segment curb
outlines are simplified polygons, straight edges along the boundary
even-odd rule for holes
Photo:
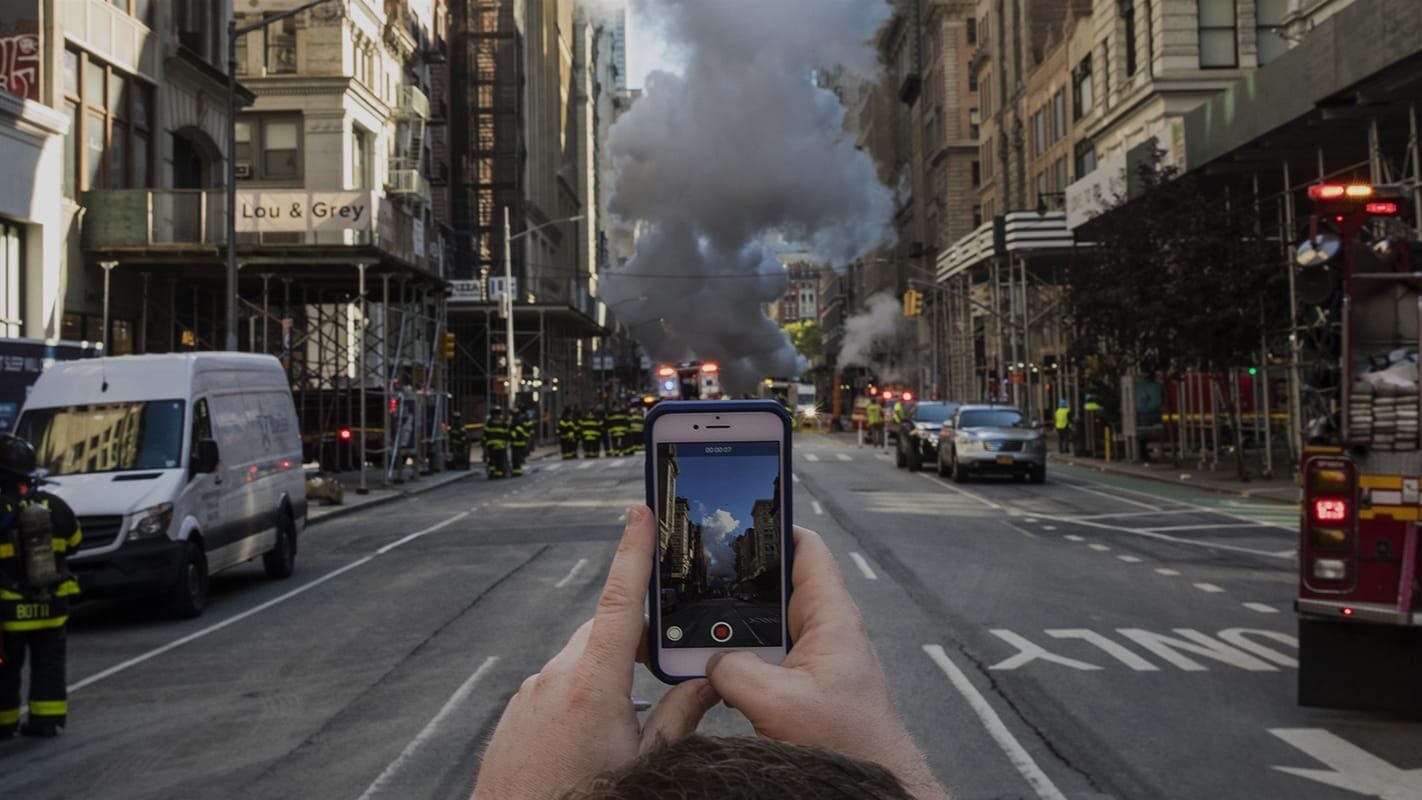
[[[1126,477],[1134,478],[1172,485],[1189,487],[1217,494],[1229,495],[1287,506],[1297,506],[1299,500],[1288,500],[1257,493],[1253,490],[1240,490],[1212,484],[1192,482],[1150,473],[1120,468],[1098,462],[1081,460],[1074,457],[1064,457],[1053,454],[1050,460],[1084,469]]]

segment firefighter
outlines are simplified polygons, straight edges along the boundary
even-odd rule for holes
[[[603,423],[600,406],[594,406],[587,411],[582,420],[580,426],[583,444],[584,457],[592,459],[599,458],[603,433]]]
[[[642,454],[645,449],[644,435],[645,427],[645,413],[640,404],[634,404],[629,410],[629,454]]]
[[[558,423],[558,432],[562,453],[563,460],[575,460],[578,456],[578,449],[579,427],[574,409],[570,407],[565,407]]]
[[[871,398],[866,408],[866,420],[865,424],[871,446],[877,447],[882,445],[884,421],[882,408],[876,398]]]
[[[510,427],[501,410],[495,409],[488,418],[483,435],[484,458],[487,465],[487,474],[489,479],[500,479],[506,477],[508,469],[508,450],[510,438]]]
[[[0,435],[0,636],[3,640],[3,660],[0,664],[0,739],[10,738],[17,730],[25,736],[54,737],[67,722],[66,627],[71,599],[79,593],[78,583],[66,567],[67,554],[76,549],[83,538],[73,511],[63,500],[35,488],[36,453],[27,441],[11,435]],[[20,727],[22,672],[28,655],[30,665],[28,720]]]
[[[627,412],[620,403],[614,402],[606,418],[609,437],[609,455],[621,457],[628,454],[628,445],[629,417]]]
[[[449,431],[450,469],[470,469],[470,450],[467,431],[465,429],[461,412],[455,410],[451,415]]]
[[[521,410],[514,415],[514,420],[509,429],[509,449],[512,460],[512,475],[516,477],[523,475],[523,466],[531,436],[532,426],[527,412]]]

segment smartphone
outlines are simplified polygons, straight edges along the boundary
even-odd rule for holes
[[[791,486],[791,420],[782,406],[774,401],[663,402],[653,409],[646,421],[647,502],[657,515],[658,555],[649,590],[649,668],[662,681],[674,683],[704,676],[707,660],[720,650],[745,650],[778,665],[790,647],[786,615],[793,558]]]

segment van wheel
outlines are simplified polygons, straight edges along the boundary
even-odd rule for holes
[[[296,552],[294,530],[294,525],[289,514],[281,512],[277,527],[277,540],[273,549],[263,555],[263,567],[268,578],[278,580],[287,578],[293,574]]]
[[[205,555],[199,542],[188,541],[184,545],[182,563],[178,578],[171,590],[168,602],[169,613],[175,618],[188,619],[200,616],[207,602],[209,579]]]
[[[938,452],[938,456],[936,466],[936,472],[939,477],[949,477],[950,473],[948,462],[941,449]]]

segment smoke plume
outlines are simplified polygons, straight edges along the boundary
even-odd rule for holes
[[[878,67],[870,40],[891,11],[883,0],[633,0],[634,11],[656,21],[684,65],[682,75],[658,71],[647,78],[644,96],[612,127],[607,148],[615,171],[610,211],[643,230],[634,259],[603,278],[601,294],[655,361],[714,360],[722,364],[722,382],[729,393],[749,392],[762,378],[798,376],[805,366],[785,334],[764,314],[763,305],[778,301],[788,289],[785,266],[765,241],[776,232],[820,260],[840,266],[864,255],[888,236],[893,197],[877,178],[875,164],[844,134],[844,110],[834,93],[814,84],[814,71],[838,65],[855,74],[872,75]]]
[[[870,298],[865,312],[846,319],[844,326],[845,333],[839,356],[839,362],[846,365],[867,366],[884,363],[884,358],[875,358],[875,353],[895,352],[899,345],[900,335],[906,323],[899,300],[887,293],[881,293]]]

